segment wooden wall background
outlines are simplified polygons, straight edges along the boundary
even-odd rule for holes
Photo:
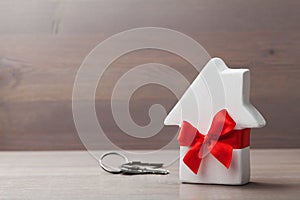
[[[149,26],[156,26],[178,30],[192,37],[203,45],[211,55],[221,57],[233,68],[245,67],[251,69],[251,100],[264,115],[268,123],[267,127],[252,131],[252,148],[300,148],[299,110],[300,94],[299,90],[300,80],[300,0],[229,0],[225,1],[217,0],[162,0],[144,1],[138,0],[72,1],[47,0],[43,1],[1,0],[0,5],[0,150],[33,150],[84,149],[74,127],[71,106],[72,87],[76,72],[85,57],[93,47],[111,35],[130,28]],[[191,81],[197,74],[187,62],[175,55],[155,50],[144,50],[131,53],[116,60],[107,72],[99,85],[96,100],[96,108],[107,135],[124,148],[157,148],[169,141],[176,134],[177,128],[164,128],[158,136],[144,140],[139,140],[126,137],[118,129],[112,119],[109,108],[111,90],[120,76],[132,67],[142,63],[155,62],[162,63],[173,67],[181,72]],[[176,103],[175,97],[164,88],[145,87],[135,94],[131,102],[133,116],[140,124],[147,123],[147,108],[155,102],[164,104],[168,110]],[[108,147],[104,143],[99,142],[104,148]]]

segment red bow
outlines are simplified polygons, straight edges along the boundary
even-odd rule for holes
[[[206,156],[205,150],[207,150],[218,160],[227,168],[229,168],[231,163],[232,157],[232,153],[233,149],[239,149],[244,148],[250,145],[250,128],[239,130],[232,130],[236,125],[235,121],[231,117],[227,111],[224,109],[217,113],[214,117],[210,128],[206,136],[201,133],[187,121],[183,121],[181,129],[178,138],[181,146],[189,146],[190,148],[184,157],[183,162],[197,175],[202,159]]]

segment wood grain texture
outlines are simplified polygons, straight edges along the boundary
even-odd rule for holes
[[[252,131],[251,146],[257,148],[287,148],[300,147],[300,129],[298,125],[300,108],[298,105],[300,94],[298,87],[300,83],[300,37],[299,12],[300,2],[296,0],[281,1],[277,0],[254,1],[230,0],[226,2],[197,0],[180,1],[158,0],[147,2],[132,0],[92,1],[37,1],[26,2],[16,0],[10,1],[0,1],[0,150],[43,150],[84,149],[76,132],[72,116],[71,100],[74,78],[79,67],[84,58],[97,44],[113,34],[135,27],[154,26],[169,28],[183,32],[202,44],[211,55],[223,58],[230,67],[235,68],[245,67],[251,69],[251,101],[264,115],[268,123],[267,127]],[[156,50],[142,50],[130,53],[117,59],[104,74],[98,86],[96,97],[96,108],[99,120],[108,136],[121,147],[129,149],[159,148],[176,135],[177,129],[173,127],[165,127],[157,137],[146,140],[129,139],[116,125],[109,108],[112,90],[117,80],[126,72],[136,65],[152,62],[167,64],[181,73],[191,82],[198,74],[187,61],[173,54]],[[162,103],[168,112],[177,100],[167,89],[155,86],[140,88],[131,100],[132,116],[136,122],[143,125],[149,122],[147,107],[154,103]],[[106,144],[99,141],[101,147],[106,148]]]
[[[300,149],[294,149],[276,150],[251,150],[251,181],[248,185],[240,186],[206,185],[188,184],[180,184],[178,176],[178,162],[169,167],[170,174],[165,176],[159,175],[141,175],[133,176],[113,175],[103,171],[87,152],[82,151],[14,152],[0,152],[0,189],[1,199],[75,199],[159,199],[237,199],[243,199],[247,200],[256,199],[264,199],[268,200],[279,199],[287,200],[299,199],[300,191],[300,174],[299,176],[300,164],[299,159]],[[173,156],[179,151],[170,151],[164,156]]]

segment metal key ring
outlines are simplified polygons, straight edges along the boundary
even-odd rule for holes
[[[116,155],[122,157],[125,161],[125,163],[128,163],[129,161],[128,159],[124,154],[116,152],[107,152],[103,154],[102,154],[99,160],[99,164],[103,170],[104,170],[110,173],[114,174],[118,174],[122,172],[122,170],[121,169],[112,167],[107,165],[103,163],[103,159],[109,155]]]

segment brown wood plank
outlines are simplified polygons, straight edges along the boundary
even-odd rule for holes
[[[229,66],[235,68],[244,67],[251,69],[251,100],[265,116],[268,122],[267,127],[252,131],[252,148],[271,148],[276,147],[285,148],[300,147],[300,130],[297,124],[299,108],[300,93],[298,87],[300,83],[299,63],[300,43],[299,2],[295,0],[281,1],[276,0],[256,1],[239,1],[231,0],[225,3],[214,1],[157,1],[150,3],[129,0],[121,1],[89,1],[85,4],[81,1],[34,1],[30,3],[21,1],[1,1],[0,11],[0,84],[0,150],[83,149],[75,129],[72,117],[71,104],[72,87],[76,72],[84,58],[94,46],[111,35],[120,31],[139,26],[159,26],[175,29],[189,35],[202,44],[211,55],[223,58]],[[166,128],[152,141],[129,140],[116,126],[108,109],[113,86],[122,74],[137,65],[150,62],[162,63],[171,66],[192,81],[197,74],[189,63],[175,55],[157,50],[142,50],[125,55],[114,62],[106,72],[98,87],[96,97],[99,119],[105,126],[106,133],[123,148],[158,148],[176,134],[176,128]],[[153,103],[163,103],[168,111],[176,102],[175,97],[165,89],[152,86],[140,89],[132,100],[132,116],[142,124],[147,123],[147,108]],[[106,148],[105,144],[99,144]]]

